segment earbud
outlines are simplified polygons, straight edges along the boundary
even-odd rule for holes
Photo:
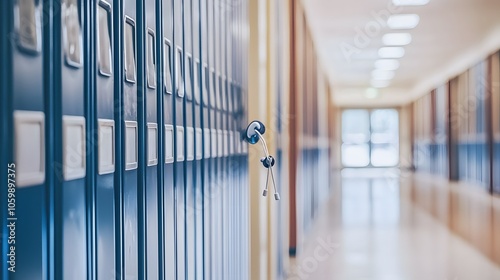
[[[247,128],[244,136],[245,140],[251,144],[256,144],[260,139],[266,157],[261,158],[260,160],[264,167],[268,170],[266,180],[266,185],[263,191],[262,195],[267,197],[268,190],[269,174],[271,174],[273,184],[274,188],[274,196],[275,200],[280,200],[280,196],[277,190],[273,172],[272,167],[275,165],[276,161],[273,157],[269,155],[268,149],[265,140],[262,136],[265,132],[265,127],[263,123],[259,121],[255,120],[250,123]]]
[[[265,127],[263,123],[259,121],[256,120],[251,122],[248,126],[246,130],[245,136],[245,140],[251,144],[256,144],[259,140],[259,135],[255,132],[258,131],[262,136],[265,132]]]
[[[267,157],[269,158],[264,157],[260,160],[265,168],[267,168],[271,167],[275,165],[275,159],[271,156]]]

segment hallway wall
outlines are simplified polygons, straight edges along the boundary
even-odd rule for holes
[[[437,174],[445,178],[476,183],[489,192],[494,192],[498,193],[500,189],[498,175],[499,158],[498,137],[499,126],[498,121],[499,117],[499,83],[500,77],[499,62],[500,56],[497,52],[488,56],[455,77],[451,77],[448,82],[437,87],[429,93],[421,97],[413,103],[413,145],[414,165],[417,171]]]
[[[300,250],[319,209],[328,195],[331,179],[336,171],[334,166],[339,154],[333,145],[338,133],[335,121],[337,112],[332,100],[332,94],[330,84],[318,59],[301,2],[293,0],[267,1],[251,1],[249,12],[250,23],[249,68],[249,120],[258,119],[266,123],[266,138],[271,154],[275,155],[277,162],[274,172],[281,197],[280,201],[273,200],[271,188],[268,197],[264,199],[261,195],[266,179],[266,171],[257,160],[263,156],[261,147],[257,145],[249,147],[249,161],[251,220],[251,257],[252,279],[282,279],[290,268],[290,256],[294,256]]]

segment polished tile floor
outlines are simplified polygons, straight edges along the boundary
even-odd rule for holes
[[[307,279],[366,280],[370,279],[393,280],[500,280],[500,268],[463,239],[452,232],[447,227],[424,210],[411,202],[409,182],[413,180],[412,175],[399,175],[397,169],[371,172],[360,171],[344,172],[340,184],[332,189],[332,195],[321,211],[305,242],[304,249],[291,264],[291,272],[288,279]]]

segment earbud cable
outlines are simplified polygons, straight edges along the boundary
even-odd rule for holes
[[[267,145],[263,137],[257,129],[255,131],[259,137],[265,153],[266,157],[266,158],[269,162],[269,167],[271,174],[275,194],[278,193],[277,190],[273,172],[272,167],[272,159],[270,155],[268,150]],[[266,179],[266,191],[267,189],[267,185],[268,179]],[[267,177],[269,175],[269,171],[268,169],[268,173]]]

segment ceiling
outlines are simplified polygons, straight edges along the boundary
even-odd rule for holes
[[[432,0],[424,6],[398,7],[394,6],[391,0],[303,0],[307,16],[322,65],[328,75],[333,88],[334,100],[341,106],[394,106],[405,104],[445,82],[450,78],[464,71],[494,51],[500,49],[500,0]],[[388,87],[373,89],[371,81],[375,62],[379,57],[378,50],[384,46],[382,38],[386,33],[411,33],[412,39],[409,45],[404,46],[405,53],[403,57],[398,59],[400,65]],[[392,30],[386,25],[388,16],[395,14],[419,14],[420,20],[416,28],[408,30]]]

